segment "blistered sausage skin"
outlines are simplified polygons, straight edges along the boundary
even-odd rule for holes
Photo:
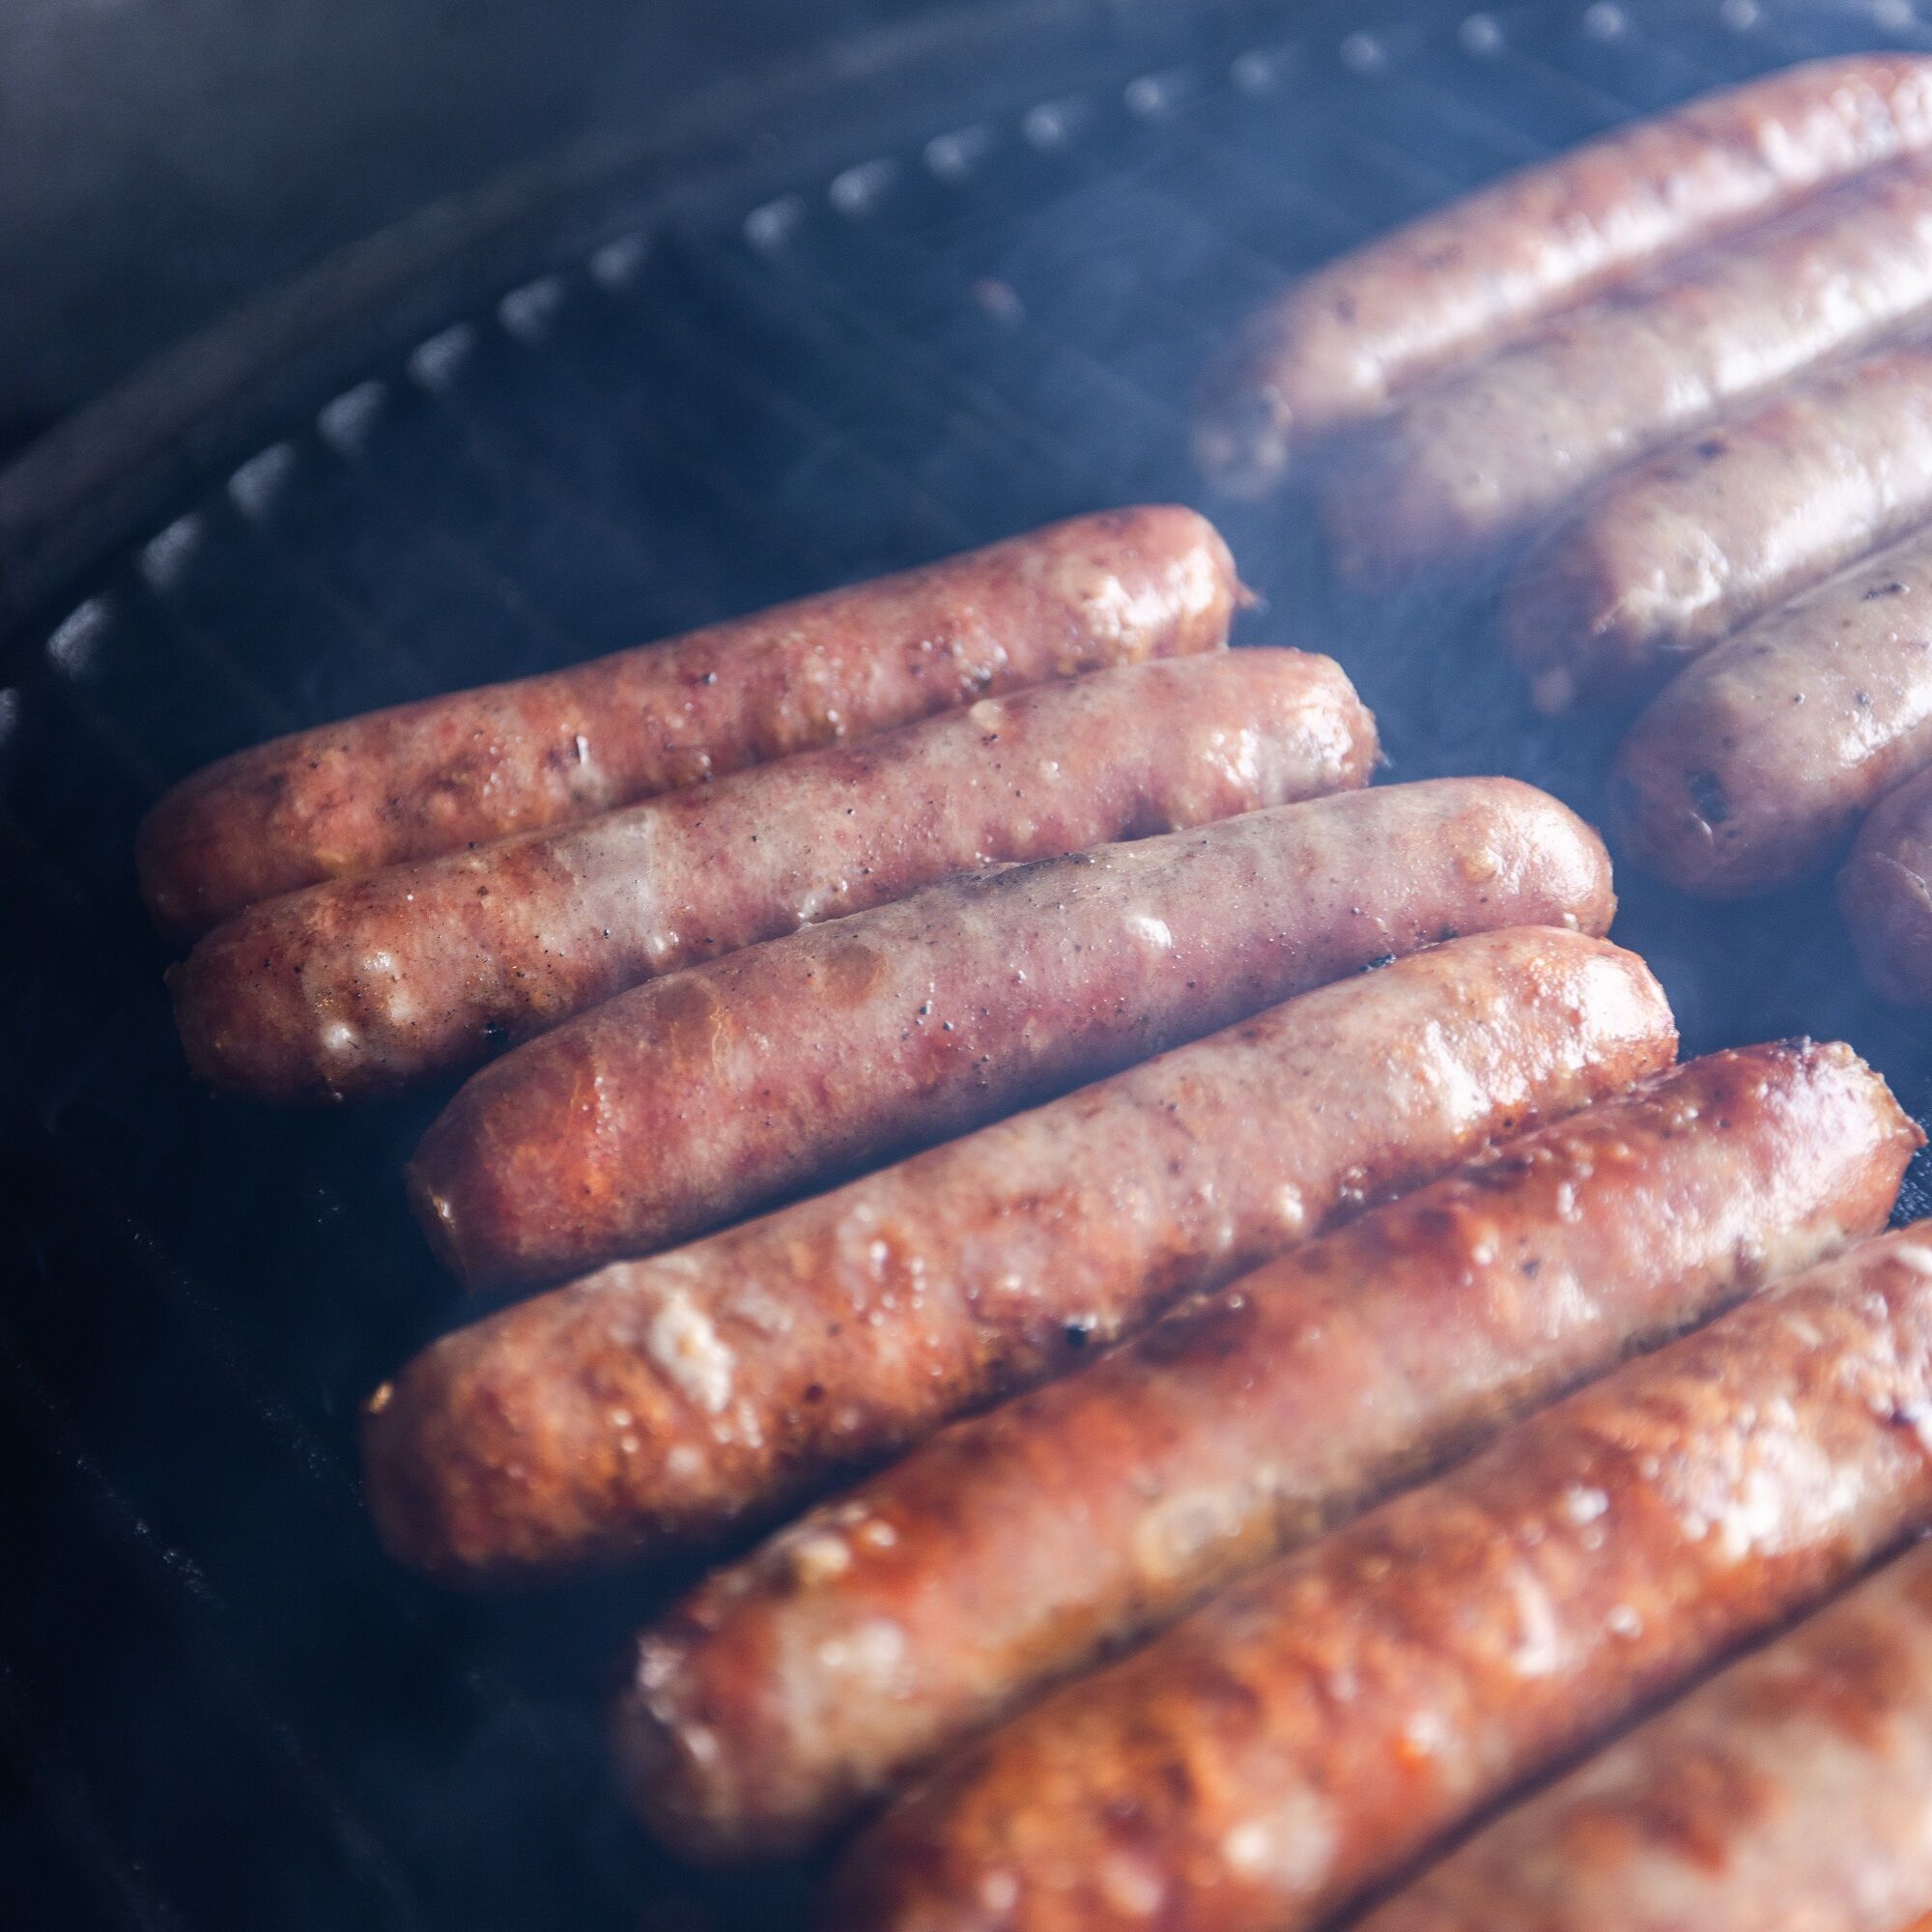
[[[1507,781],[1395,787],[1329,798],[984,878],[970,878],[640,987],[510,1055],[470,1082],[431,1130],[412,1163],[412,1196],[425,1231],[447,1262],[473,1285],[554,1279],[611,1259],[643,1255],[873,1157],[909,1151],[1212,1030],[1383,955],[1515,916],[1598,926],[1609,906],[1600,846],[1560,805]]]
[[[1323,517],[1344,573],[1385,582],[1417,570],[1470,568],[1518,544],[1590,485],[1829,356],[1856,350],[1932,306],[1932,160],[1919,159],[1820,198],[1793,217],[1695,257],[1564,318],[1488,362],[1423,393],[1369,432],[1324,483]]]
[[[1882,997],[1900,1006],[1932,1006],[1932,770],[1907,781],[1879,804],[1860,830],[1837,880],[1838,898],[1867,980]]]
[[[1063,1677],[1179,1616],[1212,1592],[1591,1374],[1882,1228],[1918,1136],[1879,1078],[1845,1046],[1792,1042],[1712,1055],[1506,1145],[1495,1157],[1405,1196],[1180,1309],[1089,1369],[941,1433],[840,1500],[818,1507],[745,1560],[719,1572],[639,1638],[612,1737],[635,1805],[659,1833],[687,1854],[727,1858],[788,1851],[811,1840],[950,1745]]]
[[[1125,662],[1207,652],[1223,644],[1241,591],[1227,547],[1207,521],[1182,507],[1150,506],[1086,516],[925,567],[777,608],[543,675],[422,700],[287,736],[223,759],[174,787],[143,823],[137,847],[144,895],[157,925],[188,938],[259,898],[596,815],[654,794],[922,718],[983,696]]]
[[[616,1265],[443,1338],[373,1399],[364,1446],[369,1497],[385,1544],[400,1560],[452,1580],[489,1581],[671,1551],[779,1509],[898,1450],[963,1409],[1039,1380],[1147,1321],[1183,1293],[1223,1282],[1373,1199],[1437,1173],[1533,1113],[1568,1109],[1668,1052],[1668,1010],[1648,983],[1604,967],[1587,938],[1488,939],[1337,985],[844,1188],[648,1261]],[[1497,1023],[1503,994],[1521,996],[1520,1018]]]
[[[1361,1922],[1357,1932],[1748,1932],[1803,1927],[1804,1932],[1897,1932],[1932,1896],[1932,1549],[1911,1551],[1783,1637],[1730,1668],[1489,1828]]]
[[[1548,315],[1665,257],[1787,206],[1825,184],[1932,147],[1932,65],[1885,53],[1811,63],[1707,96],[1519,172],[1355,250],[1302,279],[1257,315],[1207,384],[1195,452],[1210,478],[1237,494],[1257,495],[1280,479],[1296,447],[1380,412],[1417,380],[1479,358]]]
[[[887,900],[975,866],[1057,856],[1101,842],[1176,830],[1366,782],[1378,753],[1373,721],[1333,661],[1292,651],[1256,650],[1121,668],[996,698],[847,746],[767,764],[574,827],[310,889],[247,910],[204,938],[171,977],[178,1026],[194,1070],[226,1090],[269,1099],[314,1099],[386,1089],[484,1057],[493,1045],[536,1034],[642,980]]]
[[[1620,747],[1610,777],[1611,822],[1635,861],[1686,891],[1716,898],[1747,896],[1797,878],[1832,858],[1866,811],[1932,758],[1932,537],[1922,532],[1866,559],[1766,616],[1691,664],[1648,705]]]
[[[1131,1658],[1056,1691],[900,1799],[850,1852],[822,1921],[844,1932],[1094,1932],[1157,1924],[1166,1932],[1303,1932],[1497,1798],[1754,1635],[1812,1604],[1932,1519],[1932,1455],[1918,1421],[1932,1410],[1932,1224],[1920,1222],[1824,1264],[1519,1424],[1466,1463],[1237,1583]]]
[[[1504,643],[1528,676],[1537,709],[1553,714],[1581,699],[1615,699],[1640,692],[1746,623],[1932,517],[1932,347],[1915,345],[1830,373],[1609,480],[1538,544],[1519,567],[1505,595],[1501,619]]]

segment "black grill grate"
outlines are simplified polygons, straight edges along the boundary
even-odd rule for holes
[[[64,597],[0,645],[0,895],[17,939],[0,959],[8,1300],[0,1309],[1,1755],[0,1880],[21,1924],[184,1927],[777,1926],[795,1921],[808,1875],[708,1886],[665,1865],[625,1825],[603,1782],[592,1699],[613,1638],[653,1598],[633,1580],[508,1603],[453,1602],[388,1573],[361,1523],[352,1442],[358,1398],[451,1308],[401,1206],[396,1171],[435,1101],[315,1118],[262,1115],[195,1094],[181,1069],[127,857],[134,820],[163,783],[218,752],[305,721],[561,661],[919,559],[1109,500],[1192,495],[1180,405],[1203,355],[1238,314],[1298,269],[1483,177],[1708,85],[1819,51],[1929,40],[1903,7],[1653,1],[1417,15],[1367,29],[1299,11],[1117,17],[1036,71],[1019,38],[967,117],[910,72],[876,143],[851,130],[811,146],[841,159],[636,201],[602,186],[556,211],[518,274],[400,349],[375,315],[357,378],[274,418],[125,545],[107,521]],[[1593,809],[1605,745],[1534,720],[1481,642],[1482,598],[1360,606],[1332,592],[1297,503],[1222,519],[1271,614],[1247,634],[1337,650],[1383,719],[1398,776],[1510,769]],[[1629,883],[1619,934],[1660,967],[1693,1048],[1800,1029],[1851,1037],[1922,1111],[1932,1097],[1932,1052],[1860,997],[1845,942],[1809,895],[1712,914]]]

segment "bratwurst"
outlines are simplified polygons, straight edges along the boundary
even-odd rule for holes
[[[1173,1620],[1213,1591],[1595,1372],[1882,1228],[1919,1136],[1878,1078],[1847,1047],[1798,1041],[1712,1055],[1508,1144],[1493,1157],[1383,1207],[1179,1310],[1086,1370],[948,1431],[711,1578],[639,1638],[612,1738],[635,1804],[657,1833],[686,1854],[724,1859],[796,1850],[960,1737],[1117,1647]]]
[[[1932,147],[1932,64],[1901,54],[1877,54],[1811,63],[1713,94],[1521,171],[1350,253],[1299,281],[1254,318],[1232,354],[1210,373],[1196,439],[1197,459],[1213,481],[1240,494],[1258,494],[1281,478],[1296,446],[1376,414],[1416,381],[1479,358],[1548,315],[1667,256],[1796,202],[1823,185]]]
[[[1036,1103],[1378,959],[1442,937],[1523,920],[1603,928],[1611,903],[1601,846],[1560,804],[1508,780],[1438,781],[1345,794],[995,875],[963,879],[639,987],[510,1055],[470,1081],[425,1138],[411,1170],[414,1207],[434,1245],[469,1284],[555,1279],[613,1258],[644,1255],[789,1193]]]
[[[1303,1932],[1492,1802],[1751,1637],[1810,1605],[1932,1520],[1932,1455],[1918,1421],[1932,1410],[1932,1224],[1921,1222],[1831,1260],[1520,1424],[1469,1462],[1238,1583],[1130,1659],[1055,1692],[900,1800],[853,1848],[821,1922],[845,1932]]]
[[[1867,980],[1884,999],[1902,1006],[1932,1006],[1932,769],[1906,781],[1880,803],[1861,829],[1837,880],[1838,898]]]
[[[1932,1892],[1932,1548],[1909,1553],[1781,1639],[1732,1667],[1488,1829],[1360,1923],[1358,1932],[1900,1932]]]
[[[1932,347],[1916,344],[1816,379],[1610,480],[1524,557],[1504,598],[1503,641],[1528,676],[1537,709],[1553,714],[1580,698],[1617,698],[1644,690],[1736,629],[1861,556],[1932,518]]]
[[[1322,512],[1342,569],[1381,582],[1420,569],[1469,568],[1513,546],[1589,485],[1830,355],[1852,351],[1932,306],[1932,159],[1920,158],[1821,197],[1788,219],[1686,261],[1570,315],[1479,367],[1425,392],[1373,429],[1325,482]]]
[[[1154,506],[1087,516],[914,571],[821,595],[543,675],[419,701],[284,737],[221,760],[178,785],[151,811],[136,841],[143,892],[156,924],[189,938],[247,904],[299,888],[595,816],[644,797],[928,716],[983,696],[1125,662],[1208,651],[1223,644],[1241,591],[1227,547],[1208,522],[1187,509]]]
[[[1377,755],[1374,722],[1333,662],[1293,651],[1255,650],[1118,668],[977,704],[846,747],[802,754],[635,806],[587,824],[317,887],[249,909],[204,938],[172,977],[178,1026],[194,1070],[221,1088],[266,1099],[313,1099],[392,1089],[535,1034],[647,978],[885,901],[975,866],[1062,855],[1095,843],[1174,830],[1367,782]]]
[[[1719,899],[1742,896],[1785,883],[1831,859],[1869,808],[1932,759],[1932,533],[1921,532],[1857,564],[1758,621],[1688,667],[1641,714],[1619,750],[1609,780],[1612,822],[1636,862],[1684,890]]]
[[[368,1492],[384,1543],[403,1562],[455,1580],[487,1581],[665,1552],[709,1540],[738,1520],[770,1520],[781,1508],[898,1450],[959,1411],[1041,1379],[1148,1321],[1183,1293],[1223,1282],[1373,1199],[1435,1175],[1530,1117],[1566,1112],[1668,1060],[1674,1037],[1663,997],[1634,956],[1577,934],[1531,930],[1463,941],[1319,992],[1063,1099],[805,1203],[649,1261],[615,1265],[443,1338],[373,1399],[364,1444]]]

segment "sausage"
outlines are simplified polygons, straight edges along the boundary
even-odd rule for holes
[[[1527,674],[1538,710],[1558,713],[1581,697],[1614,699],[1642,691],[1737,628],[1932,517],[1932,347],[1916,345],[1825,375],[1607,482],[1528,554],[1505,592],[1500,622],[1504,643]]]
[[[433,1245],[471,1285],[552,1279],[616,1257],[642,1255],[872,1159],[907,1152],[1215,1029],[1320,982],[1453,932],[1567,918],[1599,931],[1609,918],[1608,872],[1598,842],[1556,802],[1505,780],[1396,787],[1278,809],[1192,832],[933,888],[893,906],[806,931],[639,988],[519,1050],[472,1080],[428,1134],[412,1164],[412,1196]]]
[[[1361,1923],[1357,1932],[1749,1932],[1779,1925],[1813,1932],[1897,1932],[1932,1894],[1932,1548],[1907,1554],[1784,1637],[1729,1669],[1482,1833]]]
[[[1297,446],[1377,414],[1418,380],[1480,358],[1549,314],[1667,256],[1790,204],[1825,184],[1932,147],[1932,69],[1922,60],[1889,53],[1810,63],[1705,97],[1519,172],[1353,251],[1299,281],[1261,311],[1208,379],[1196,439],[1196,457],[1211,480],[1239,495],[1259,495],[1280,479]]]
[[[1641,714],[1617,753],[1608,781],[1611,821],[1634,860],[1684,890],[1716,899],[1748,895],[1795,879],[1831,859],[1866,810],[1932,758],[1932,533],[1922,532],[1857,564],[1753,624],[1687,668]]]
[[[533,1035],[641,980],[875,904],[977,865],[1061,855],[1106,840],[1164,832],[1366,782],[1377,757],[1374,722],[1333,662],[1295,652],[1260,650],[1117,668],[991,700],[848,746],[778,761],[573,827],[319,887],[249,909],[204,938],[172,979],[177,1020],[191,1065],[218,1087],[270,1100],[315,1099],[380,1091],[483,1057],[493,1044]]]
[[[612,1735],[633,1803],[652,1829],[687,1855],[724,1859],[798,1849],[947,1746],[1114,1648],[1175,1619],[1207,1595],[1618,1358],[1883,1227],[1918,1135],[1878,1077],[1846,1047],[1797,1041],[1712,1055],[1509,1144],[1494,1157],[1374,1211],[1173,1314],[1091,1368],[948,1431],[711,1578],[639,1639]]]
[[[1132,1658],[1061,1690],[957,1758],[862,1834],[834,1883],[823,1923],[855,1932],[1096,1932],[1156,1924],[1165,1932],[1301,1932],[1507,1791],[1765,1629],[1811,1604],[1932,1518],[1932,1460],[1918,1422],[1932,1409],[1932,1224],[1921,1222],[1826,1263],[1516,1427],[1469,1462],[1238,1583]]]
[[[411,703],[284,737],[221,760],[176,786],[149,813],[136,843],[143,892],[154,921],[168,934],[188,939],[250,903],[306,886],[592,817],[659,792],[906,723],[987,696],[1122,663],[1208,651],[1223,644],[1241,591],[1228,549],[1209,523],[1182,507],[1143,507],[1087,516],[913,571],[817,596],[542,675]]]
[[[1867,980],[1884,999],[1902,1006],[1932,1005],[1932,770],[1909,780],[1878,805],[1861,829],[1837,880],[1838,898]]]
[[[1322,487],[1322,513],[1342,571],[1375,582],[1449,566],[1465,568],[1516,544],[1587,486],[1833,355],[1855,350],[1932,305],[1932,160],[1918,160],[1830,193],[1783,221],[1690,259],[1562,319],[1486,363],[1422,394],[1369,431]]]
[[[384,1545],[405,1564],[455,1581],[496,1581],[710,1543],[733,1523],[770,1521],[782,1507],[900,1449],[958,1411],[1042,1379],[1146,1321],[1183,1293],[1223,1282],[1373,1199],[1436,1174],[1532,1114],[1565,1111],[1670,1054],[1669,1011],[1636,961],[1575,934],[1473,939],[1330,988],[839,1190],[646,1262],[617,1264],[443,1338],[373,1399],[363,1445],[368,1493]]]

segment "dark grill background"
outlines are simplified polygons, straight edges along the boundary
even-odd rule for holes
[[[34,610],[0,646],[0,903],[14,940],[0,958],[5,1293],[0,1338],[0,1891],[23,1927],[779,1926],[792,1922],[808,1875],[708,1887],[657,1861],[605,1790],[594,1700],[616,1637],[666,1587],[629,1579],[518,1601],[449,1600],[387,1570],[361,1522],[353,1446],[358,1400],[453,1308],[402,1208],[397,1168],[437,1102],[317,1115],[271,1115],[207,1099],[184,1076],[128,859],[133,824],[162,785],[227,748],[330,715],[565,661],[1121,499],[1199,496],[1182,451],[1182,402],[1208,346],[1292,272],[1484,177],[1714,83],[1819,51],[1925,39],[1903,10],[1655,2],[1357,22],[1302,9],[1130,23],[1096,11],[1037,59],[1019,31],[965,83],[927,46],[887,65],[874,118],[788,130],[726,178],[646,188],[600,178],[524,225],[519,264],[400,342],[393,304],[344,327],[331,354],[353,376],[167,457],[189,476],[127,543],[125,496],[59,532],[82,571],[26,570]],[[1484,643],[1484,592],[1360,605],[1330,590],[1301,503],[1216,511],[1268,610],[1243,636],[1334,650],[1380,715],[1397,778],[1507,770],[1550,785],[1594,817],[1605,738],[1535,722]],[[1660,968],[1692,1049],[1798,1030],[1851,1037],[1921,1114],[1932,1097],[1932,1052],[1861,997],[1847,946],[1816,887],[1739,911],[1690,907],[1627,879],[1618,935]]]

